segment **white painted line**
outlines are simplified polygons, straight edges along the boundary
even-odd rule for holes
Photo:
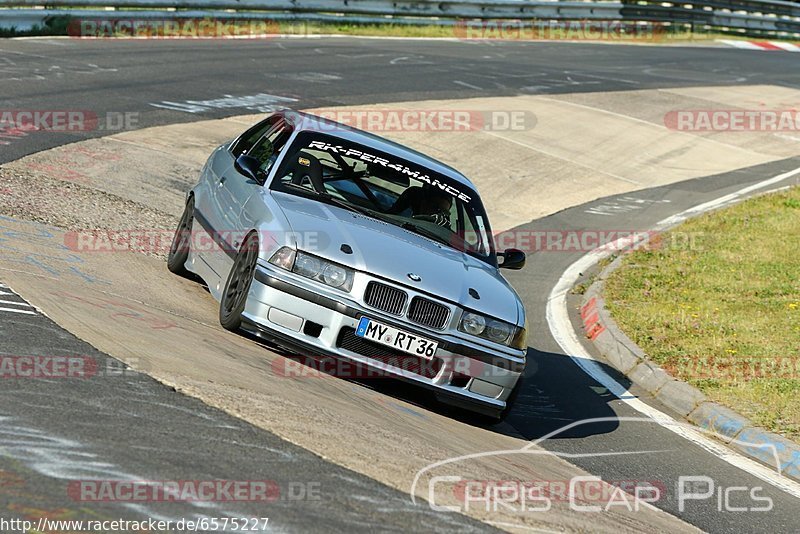
[[[757,45],[757,44],[748,41],[734,40],[719,40],[717,41],[733,47],[742,49],[753,50],[758,50],[763,51],[767,49]]]
[[[0,307],[0,312],[7,312],[25,314],[32,315],[36,315],[36,311],[23,310],[19,309],[9,308]]]
[[[26,302],[22,301],[23,302],[15,301],[0,300],[0,304],[18,305],[19,306],[28,307],[32,308],[34,306],[32,306]]]
[[[585,213],[591,214],[593,215],[610,216],[614,215],[612,213],[608,213],[600,211],[594,211],[590,209],[591,210],[585,210]]]
[[[793,52],[800,52],[800,46],[791,43],[771,41],[769,43],[772,45],[782,49],[786,51]]]
[[[616,78],[589,74],[577,71],[563,71],[564,74],[568,74],[573,75],[598,79],[607,81],[627,83],[640,86],[641,82],[620,78]]]
[[[658,424],[700,447],[720,459],[750,474],[795,497],[800,498],[800,484],[730,449],[718,442],[703,435],[699,430],[682,425],[668,415],[642,401],[604,371],[601,365],[584,347],[571,323],[567,303],[567,295],[582,273],[613,252],[642,239],[641,235],[618,239],[613,243],[589,252],[567,268],[551,291],[546,308],[546,317],[552,336],[561,348],[580,368],[622,401],[635,410],[648,417]],[[800,174],[800,167],[793,170],[744,188],[736,192],[699,205],[665,219],[654,225],[656,230],[664,229],[695,215],[731,204],[750,193]]]
[[[736,202],[746,195],[757,190],[766,188],[796,175],[800,174],[800,167],[793,170],[752,185],[744,188],[736,192],[699,205],[667,218],[657,223],[654,229],[659,230],[673,225],[683,221],[692,216]]]
[[[478,86],[465,82],[458,80],[454,80],[453,83],[472,89],[480,91],[483,91],[484,89]]]

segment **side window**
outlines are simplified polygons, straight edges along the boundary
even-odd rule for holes
[[[280,120],[271,126],[263,135],[246,153],[260,161],[260,170],[266,175],[274,164],[285,145],[291,135],[292,129],[282,120]]]
[[[272,128],[279,119],[278,117],[269,117],[269,118],[255,125],[245,132],[235,143],[231,148],[231,152],[235,158],[236,158],[249,151],[256,142],[271,128]]]
[[[487,242],[488,237],[482,216],[475,216],[471,210],[464,208],[461,202],[457,202],[459,207],[459,211],[462,215],[460,219],[463,230],[462,238],[470,249],[481,254],[489,254],[489,249]]]

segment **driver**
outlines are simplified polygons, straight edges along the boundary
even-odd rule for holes
[[[416,206],[412,205],[412,209],[413,213],[412,218],[429,221],[443,227],[450,227],[450,212],[452,205],[452,197],[439,191],[430,190],[427,195],[422,195]]]
[[[412,187],[402,193],[389,211],[391,213],[409,216],[414,219],[429,221],[443,227],[450,227],[450,212],[452,205],[452,197],[438,189],[418,187]]]

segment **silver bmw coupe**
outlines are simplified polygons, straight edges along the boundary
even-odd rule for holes
[[[275,113],[213,152],[202,170],[198,184],[191,189],[168,257],[168,268],[175,274],[200,276],[218,303],[221,326],[234,331],[240,328],[275,343],[310,362],[338,362],[334,368],[345,376],[383,376],[404,380],[433,391],[438,401],[501,420],[508,412],[519,389],[527,352],[525,310],[519,297],[498,269],[521,269],[526,255],[515,248],[496,253],[487,215],[472,183],[456,170],[422,154],[366,132],[308,114],[288,111]]]

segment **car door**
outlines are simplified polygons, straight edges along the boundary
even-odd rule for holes
[[[205,168],[202,180],[202,187],[198,188],[195,197],[195,220],[201,224],[197,231],[202,231],[204,235],[194,238],[193,252],[219,277],[226,263],[223,258],[225,254],[217,243],[217,237],[225,226],[224,218],[219,204],[218,191],[221,179],[232,165],[232,159],[226,147],[220,147],[212,154]]]
[[[247,232],[257,226],[258,222],[267,216],[265,212],[266,208],[259,193],[269,173],[291,134],[291,128],[281,116],[273,116],[269,122],[269,127],[259,140],[247,149],[244,153],[259,160],[260,164],[258,179],[254,180],[238,171],[231,154],[231,164],[220,179],[216,194],[225,230],[219,237],[221,246],[231,255],[238,251]],[[228,258],[232,266],[232,258]]]
[[[203,227],[210,235],[197,240],[196,252],[206,265],[212,269],[220,278],[228,272],[230,239],[225,240],[225,236],[230,234],[230,216],[227,212],[231,203],[231,193],[226,187],[236,156],[243,154],[252,148],[276,122],[271,117],[251,127],[229,146],[222,146],[215,151],[210,158],[203,177],[204,186],[199,189],[195,199],[195,212]],[[224,247],[228,247],[227,253]]]

